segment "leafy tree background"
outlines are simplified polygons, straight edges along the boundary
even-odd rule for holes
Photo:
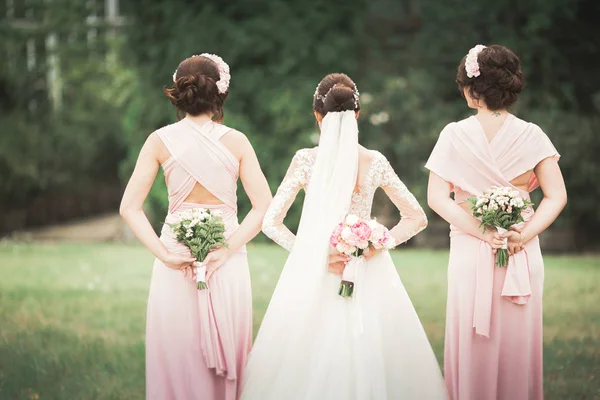
[[[574,230],[579,249],[596,244],[600,225],[600,188],[595,183],[599,173],[600,125],[600,32],[596,27],[600,6],[595,0],[500,1],[492,3],[432,0],[425,1],[349,0],[344,2],[251,0],[190,2],[179,0],[148,2],[133,0],[119,4],[126,22],[113,34],[100,35],[92,50],[85,36],[89,28],[85,23],[90,4],[77,6],[65,0],[49,2],[34,0],[15,12],[17,17],[33,7],[42,24],[33,30],[14,26],[7,17],[1,24],[3,50],[18,60],[3,59],[0,63],[1,112],[0,189],[5,214],[28,207],[32,200],[49,192],[98,194],[97,181],[126,183],[142,143],[154,129],[175,121],[175,111],[162,93],[179,61],[192,54],[207,52],[220,54],[231,66],[232,82],[225,110],[225,123],[246,133],[255,147],[265,173],[275,191],[296,149],[314,145],[316,131],[311,105],[316,83],[329,72],[345,72],[355,79],[361,93],[362,109],[360,121],[361,143],[384,152],[410,189],[424,202],[427,174],[423,166],[444,124],[471,115],[454,84],[456,65],[474,44],[503,44],[513,49],[521,58],[528,85],[513,112],[536,123],[546,131],[562,154],[561,164],[570,195],[569,204],[556,226]],[[35,69],[24,72],[22,58],[32,34],[42,37],[58,30],[64,86],[64,107],[58,112],[47,106],[47,89],[43,83],[47,66],[41,61]],[[158,179],[147,205],[156,222],[162,220],[166,207],[165,186]],[[29,221],[29,211],[21,225],[52,222],[47,218]],[[95,208],[113,207],[118,195]],[[293,225],[300,211],[297,205],[289,215]],[[248,201],[242,195],[241,212],[248,210]],[[31,110],[31,99],[37,99],[37,108]],[[100,210],[90,207],[77,215]],[[104,3],[95,4],[101,16]]]

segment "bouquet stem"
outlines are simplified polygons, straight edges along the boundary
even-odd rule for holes
[[[354,287],[354,283],[349,281],[342,280],[338,291],[338,294],[343,297],[352,297]]]
[[[207,289],[207,286],[205,282],[197,282],[197,288],[198,290],[202,290]]]
[[[496,256],[496,261],[495,263],[497,267],[506,267],[508,264],[508,257],[509,259],[508,251],[507,249],[501,248],[502,249],[498,249]]]
[[[200,290],[204,290],[208,288],[208,287],[206,283],[206,265],[202,263],[198,263],[196,267],[196,275],[197,289]]]

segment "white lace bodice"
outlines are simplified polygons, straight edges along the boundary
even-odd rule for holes
[[[425,214],[416,199],[398,177],[386,158],[380,152],[373,151],[373,159],[363,182],[361,186],[357,188],[353,194],[349,213],[364,218],[370,218],[374,195],[377,188],[381,187],[400,211],[401,221],[390,231],[397,244],[404,243],[426,227],[427,221]],[[274,241],[283,247],[291,251],[296,236],[282,223],[300,189],[309,190],[309,184],[316,153],[310,149],[302,149],[296,153],[285,177],[277,191],[263,221],[263,232]]]

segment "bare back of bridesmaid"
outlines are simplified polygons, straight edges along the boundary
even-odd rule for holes
[[[163,90],[177,110],[179,121],[159,129],[149,136],[141,151],[134,171],[125,191],[121,205],[121,214],[138,238],[156,257],[153,270],[148,303],[146,338],[146,398],[151,399],[189,399],[193,398],[234,400],[238,395],[239,385],[252,340],[252,303],[249,271],[245,246],[260,230],[262,220],[271,199],[271,193],[254,151],[245,135],[222,124],[224,103],[229,93],[229,67],[220,57],[210,54],[189,57],[181,62],[173,76],[173,86]],[[219,210],[223,216],[227,246],[211,251],[204,261],[207,267],[206,280],[210,289],[199,291],[190,277],[194,260],[186,247],[177,242],[170,227],[164,224],[160,237],[153,231],[142,207],[160,167],[164,172],[169,198],[169,215],[197,207]],[[253,207],[241,224],[238,223],[236,190],[240,178]]]

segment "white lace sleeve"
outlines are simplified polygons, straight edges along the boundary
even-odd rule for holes
[[[390,232],[396,241],[397,245],[405,242],[426,228],[428,222],[425,214],[422,208],[414,196],[399,178],[385,157],[382,154],[377,161],[378,174],[380,174],[380,186],[398,209],[401,217],[400,221]]]
[[[283,223],[285,217],[296,197],[298,192],[308,184],[312,163],[311,153],[308,149],[299,150],[295,155],[284,179],[280,185],[265,215],[262,226],[263,232],[276,243],[290,251],[292,250],[295,240],[295,236]]]

